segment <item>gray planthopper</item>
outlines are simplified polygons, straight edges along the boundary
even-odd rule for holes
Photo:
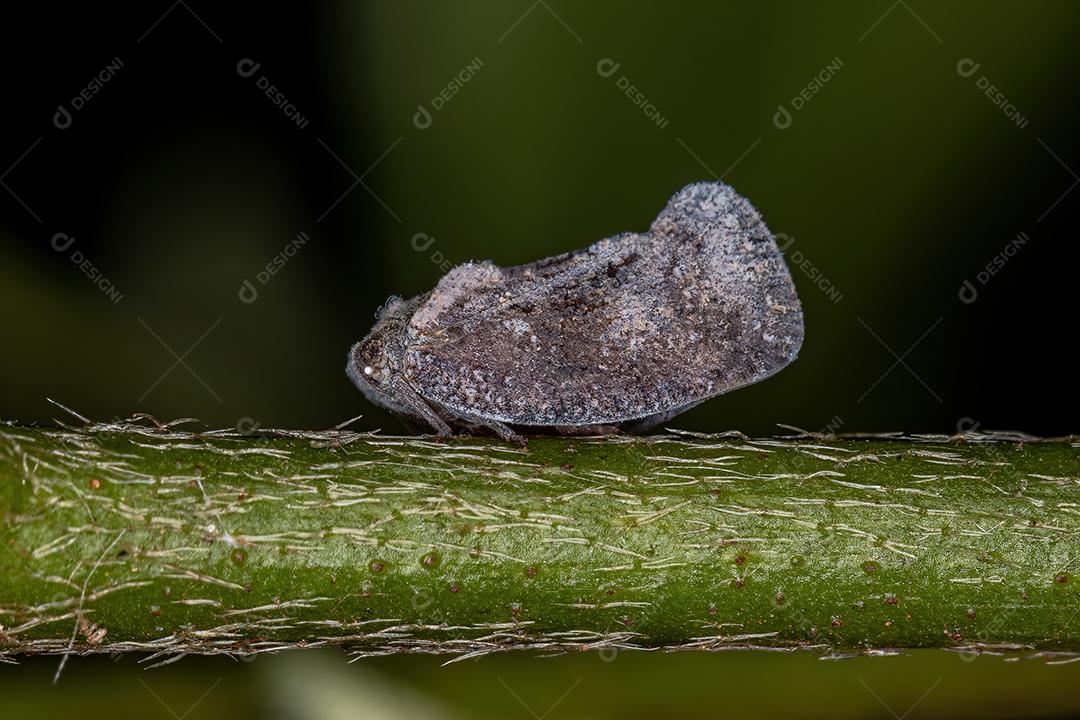
[[[584,249],[506,269],[487,262],[456,265],[430,292],[405,300],[393,296],[380,310],[373,330],[350,349],[346,373],[370,401],[390,410],[412,425],[429,426],[442,436],[451,435],[451,428],[487,428],[505,439],[519,439],[515,431],[587,434],[615,429],[643,431],[707,399],[774,375],[796,357],[804,336],[802,311],[791,277],[774,238],[749,201],[721,182],[699,182],[685,187],[671,199],[646,233],[623,233]]]

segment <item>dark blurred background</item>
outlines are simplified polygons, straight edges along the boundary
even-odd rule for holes
[[[1075,223],[1080,206],[1076,44],[1080,5],[1063,2],[588,2],[513,0],[474,2],[331,2],[290,6],[163,1],[128,6],[25,4],[5,23],[3,140],[0,152],[0,304],[4,316],[0,418],[46,422],[63,415],[46,397],[97,420],[147,412],[162,420],[193,416],[209,426],[326,428],[363,413],[353,427],[400,431],[394,419],[367,405],[342,372],[347,347],[366,333],[387,295],[426,292],[452,264],[474,258],[514,265],[580,247],[621,231],[644,229],[673,192],[691,181],[722,178],[751,199],[781,239],[805,309],[807,337],[798,362],[770,381],[712,401],[677,419],[677,428],[775,433],[779,423],[816,431],[1015,429],[1048,436],[1075,432]],[[779,656],[588,658],[487,658],[459,671],[425,660],[380,660],[322,673],[327,710],[385,694],[384,714],[520,716],[579,717],[772,713],[781,698],[804,713],[839,716],[918,714],[1066,714],[1080,708],[1072,669],[925,653],[916,657],[828,662]],[[218,678],[229,678],[188,715],[271,708],[288,717],[314,712],[266,701],[275,677],[307,672],[327,658],[312,654],[310,662],[271,658],[248,664],[188,659],[164,672],[142,674],[131,661],[74,660],[51,704],[118,715],[180,715]],[[0,672],[6,702],[42,703],[54,663],[42,660]],[[173,687],[165,704],[134,679]]]

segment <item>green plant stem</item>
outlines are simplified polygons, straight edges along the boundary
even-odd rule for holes
[[[990,436],[748,439],[738,435],[592,439],[534,438],[525,449],[488,439],[460,438],[448,442],[345,432],[191,433],[170,427],[124,423],[47,430],[0,424],[0,625],[0,654],[141,651],[166,659],[185,653],[241,654],[326,645],[342,646],[359,655],[433,651],[465,656],[518,647],[544,650],[647,648],[709,650],[754,647],[845,653],[921,647],[1080,652],[1080,442]]]

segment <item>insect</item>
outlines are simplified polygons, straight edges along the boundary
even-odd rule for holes
[[[750,202],[722,182],[698,182],[674,194],[646,233],[625,233],[601,240],[588,248],[505,269],[486,261],[458,264],[431,291],[406,300],[392,296],[379,311],[372,331],[349,351],[346,373],[370,401],[395,413],[414,428],[429,426],[440,436],[450,436],[453,429],[489,429],[504,439],[521,441],[517,431],[590,434],[607,430],[644,431],[707,399],[774,375],[796,357],[804,336],[802,311],[791,277],[774,238]]]

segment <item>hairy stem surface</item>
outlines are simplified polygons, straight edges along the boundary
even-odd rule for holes
[[[1008,436],[748,439],[738,435],[532,440],[527,448],[467,437],[447,442],[346,432],[192,433],[172,427],[124,423],[51,430],[0,424],[0,654],[143,651],[168,659],[184,653],[250,653],[335,644],[360,655],[414,652],[452,653],[464,657],[515,647],[554,651],[603,648],[722,649],[749,647],[849,652],[922,647],[1080,652],[1080,444],[1074,437],[1047,442]]]

